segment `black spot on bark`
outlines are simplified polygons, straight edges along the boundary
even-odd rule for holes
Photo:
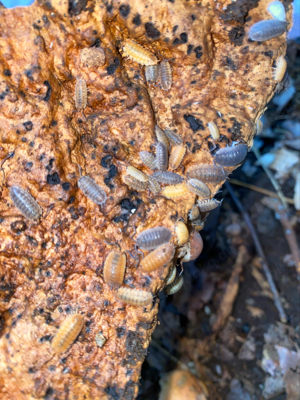
[[[112,386],[108,385],[104,390],[108,397],[108,400],[119,400],[121,399],[119,393],[118,393],[119,391],[117,387],[116,386]]]
[[[241,54],[247,54],[249,51],[249,46],[246,46],[241,49]]]
[[[130,10],[130,5],[128,4],[122,4],[119,8],[120,15],[124,18],[127,18],[128,14],[129,16]]]
[[[63,190],[67,191],[71,189],[70,188],[71,186],[69,182],[64,182],[62,185]]]
[[[139,26],[141,25],[141,19],[139,14],[137,14],[133,19],[132,21],[134,25]]]
[[[45,82],[44,80],[44,85],[47,87],[47,91],[45,96],[43,100],[48,102],[50,100],[52,89],[50,83],[46,80]]]
[[[117,172],[118,172],[116,167],[115,165],[111,165],[109,169],[108,175],[109,179],[113,179],[117,174]]]
[[[36,239],[29,235],[26,235],[26,239],[35,247],[39,246],[38,245],[38,243]]]
[[[105,156],[101,159],[101,166],[105,168],[109,168],[109,167],[111,164],[112,157],[109,155]]]
[[[269,52],[264,52],[263,54],[268,57],[272,58],[273,56],[273,51],[267,51]]]
[[[120,203],[121,207],[122,208],[127,210],[130,211],[134,209],[136,209],[136,207],[134,203],[128,198],[124,198],[126,199],[122,199]]]
[[[10,70],[9,69],[5,69],[3,72],[4,76],[10,77],[12,74]]]
[[[234,141],[240,138],[240,137],[242,133],[242,124],[237,121],[234,117],[230,118],[230,119],[233,123],[232,127],[228,129],[228,132],[232,134],[231,137],[232,140]]]
[[[235,65],[233,60],[229,57],[226,57],[223,63],[224,65],[229,67],[229,69],[231,69],[233,71],[237,70],[237,69],[236,65]]]
[[[231,42],[235,45],[240,46],[242,45],[245,34],[245,31],[243,27],[242,26],[239,26],[235,27],[230,30],[228,35]]]
[[[188,41],[188,36],[186,32],[184,32],[180,34],[180,38],[182,43],[187,43]]]
[[[129,331],[127,335],[125,344],[127,352],[132,355],[134,360],[130,360],[133,361],[141,361],[145,357],[147,353],[147,349],[144,348],[143,345],[145,339],[143,334],[138,333],[140,332]]]
[[[173,45],[176,45],[181,44],[181,40],[179,38],[175,38],[173,42]]]
[[[80,14],[86,6],[87,4],[87,0],[69,0],[69,6],[68,11],[71,16],[75,16]]]
[[[126,332],[125,328],[123,327],[119,327],[117,328],[116,329],[117,333],[117,337],[120,338],[124,336]]]
[[[47,177],[47,183],[51,185],[56,185],[60,184],[60,178],[57,172],[52,173],[54,174],[48,174]]]
[[[21,220],[17,221],[16,221],[12,223],[11,222],[10,228],[11,226],[12,231],[18,234],[25,231],[27,228],[27,226],[25,222]]]
[[[174,4],[175,2],[175,0],[167,0],[170,2]]]
[[[191,115],[184,115],[184,119],[189,123],[190,127],[193,131],[194,133],[199,130],[205,130],[204,125],[203,127],[202,121],[198,120],[198,119]]]
[[[117,69],[119,65],[119,63],[114,62],[114,63],[110,65],[106,68],[107,70],[107,74],[110,75],[114,75],[114,74]]]
[[[254,8],[257,7],[259,0],[239,0],[239,1],[231,3],[221,15],[221,19],[222,19],[227,22],[228,21],[232,21],[240,24],[244,24],[249,11]]]
[[[193,49],[193,45],[189,44],[188,47],[187,54],[191,54],[191,53]]]
[[[175,25],[172,30],[172,31],[174,35],[177,29],[178,29],[178,25]]]
[[[145,25],[146,35],[150,38],[152,39],[156,39],[160,36],[160,32],[157,30],[152,22],[147,22]]]
[[[50,387],[48,388],[47,388],[44,398],[46,400],[51,400],[51,397],[54,393],[54,389]]]
[[[33,127],[33,123],[30,121],[26,121],[28,122],[24,122],[23,125],[25,127],[26,131],[31,131]]]

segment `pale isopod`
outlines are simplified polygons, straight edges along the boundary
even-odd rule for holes
[[[125,56],[129,58],[133,61],[139,63],[137,64],[146,65],[155,65],[159,62],[158,61],[155,55],[151,52],[136,42],[130,39],[128,39],[123,42],[123,47],[122,45],[123,51]]]
[[[277,59],[276,63],[276,67],[274,69],[273,74],[273,78],[275,82],[281,82],[285,74],[287,67],[287,63],[286,59],[282,56],[281,56]]]
[[[168,171],[156,171],[152,176],[159,182],[167,184],[177,184],[183,182],[183,177],[176,173]]]
[[[167,243],[160,246],[147,255],[145,258],[143,258],[140,264],[143,272],[151,272],[169,263],[172,259],[174,255],[174,251],[175,251],[173,244],[169,243]]]
[[[215,157],[215,162],[220,165],[224,167],[231,167],[240,164],[245,158],[247,154],[248,150],[248,146],[244,144],[240,144],[236,146],[226,147],[221,149],[216,152]]]
[[[85,80],[82,78],[78,78],[76,82],[75,89],[75,105],[78,110],[84,109],[86,107],[87,103],[87,88]]]
[[[174,199],[188,196],[189,194],[190,196],[190,192],[185,182],[180,184],[167,186],[162,190],[161,195],[162,195],[170,199]]]
[[[285,21],[273,20],[263,20],[252,25],[249,31],[249,38],[254,41],[264,41],[280,36],[285,32],[286,32],[287,24]]]
[[[199,196],[199,197],[206,198],[210,196],[211,192],[207,185],[203,182],[197,179],[189,179],[187,182],[188,189],[192,192]]]
[[[172,71],[170,63],[166,60],[162,60],[159,65],[159,74],[161,86],[164,91],[168,91],[171,88],[172,84]]]
[[[191,210],[190,210],[188,215],[190,220],[194,220],[198,218],[200,215],[200,211],[198,207],[196,206],[198,205],[194,205]]]
[[[277,0],[272,2],[268,5],[267,10],[272,16],[275,19],[281,21],[285,21],[286,19],[286,14],[285,9],[283,5],[280,1]]]
[[[98,205],[102,205],[106,202],[107,198],[106,192],[91,178],[87,176],[82,176],[78,181],[78,185],[81,190],[84,194],[86,196],[93,202]]]
[[[167,170],[168,166],[168,150],[166,146],[162,142],[158,142],[156,146],[156,155],[157,167],[160,171],[164,171]]]
[[[189,178],[193,178],[198,179],[205,182],[216,183],[218,183],[222,181],[227,179],[228,175],[226,173],[222,168],[209,164],[199,164],[201,165],[196,165],[188,169],[187,174]]]
[[[124,287],[120,287],[117,291],[115,295],[117,299],[121,301],[122,302],[135,306],[144,306],[148,305],[152,302],[153,298],[152,294],[150,292],[142,290],[137,290]]]
[[[82,49],[80,54],[81,62],[82,64],[88,68],[102,66],[105,64],[105,53],[103,49],[95,47],[90,47],[92,48],[86,48]]]
[[[177,271],[175,266],[174,266],[172,267],[171,267],[170,271],[166,279],[166,285],[169,285],[175,280]]]
[[[42,209],[36,201],[27,191],[22,188],[18,186],[12,186],[9,191],[10,197],[14,204],[25,218],[34,221],[39,219],[42,215]]]
[[[148,186],[151,192],[156,195],[160,193],[161,189],[161,187],[158,181],[152,176],[148,176]]]
[[[170,230],[168,228],[164,227],[155,227],[157,228],[152,228],[142,232],[137,236],[136,242],[138,247],[144,250],[151,250],[156,248],[161,245],[170,241],[172,234]]]
[[[194,230],[191,234],[190,237],[189,243],[186,245],[187,251],[185,255],[182,259],[183,262],[186,262],[194,260],[199,257],[203,249],[203,241],[200,235],[197,231]]]
[[[59,328],[55,336],[52,341],[51,346],[55,353],[59,354],[63,353],[68,350],[75,340],[79,334],[82,329],[84,323],[84,319],[81,315],[76,313],[68,316],[62,323]]]
[[[166,291],[167,295],[172,295],[179,291],[183,285],[184,281],[183,276],[181,275],[177,277],[170,285],[166,287]]]
[[[146,151],[141,151],[139,154],[141,161],[152,170],[156,169],[156,160],[155,156],[150,153]]]
[[[180,135],[179,135],[172,130],[170,129],[165,129],[165,131],[164,132],[168,139],[171,144],[175,145],[179,145],[183,143],[183,141]]]
[[[145,73],[146,81],[149,83],[156,83],[158,79],[159,72],[158,70],[158,66],[156,65],[150,65],[145,67]]]
[[[144,191],[146,190],[148,185],[147,182],[144,182],[140,181],[129,175],[125,175],[123,178],[125,184],[133,189],[137,191]]]
[[[214,140],[219,140],[220,138],[220,134],[219,130],[217,126],[214,122],[210,122],[207,124],[212,138]]]
[[[95,340],[98,347],[102,348],[106,342],[108,340],[105,337],[102,333],[103,332],[98,332],[95,337]]]
[[[189,239],[189,232],[187,227],[184,222],[180,221],[178,221],[175,225],[175,231],[177,238],[177,242],[178,246],[180,246],[186,243]]]
[[[134,167],[130,166],[128,166],[126,170],[128,174],[139,181],[143,182],[147,182],[148,180],[148,176],[141,171]]]
[[[222,202],[215,199],[206,199],[202,200],[198,200],[198,205],[201,212],[208,212],[220,206]]]
[[[105,283],[109,285],[114,288],[120,287],[123,283],[126,265],[126,256],[120,251],[115,250],[110,252],[105,261],[104,266],[103,274]]]
[[[261,119],[257,120],[256,125],[256,133],[254,134],[258,135],[262,132],[263,128],[263,124],[261,120],[259,120]]]
[[[169,149],[169,143],[168,139],[163,130],[156,125],[154,130],[156,135],[157,141],[162,143],[167,147],[165,148]]]
[[[173,146],[171,152],[169,160],[169,163],[170,169],[175,170],[178,168],[182,161],[185,155],[186,151],[186,147],[182,145],[175,145],[177,146]]]

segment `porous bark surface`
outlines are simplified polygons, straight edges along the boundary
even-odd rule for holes
[[[207,123],[214,120],[221,133],[218,149],[240,139],[250,143],[255,133],[255,124],[273,94],[276,85],[271,77],[274,61],[286,51],[286,34],[262,43],[248,41],[247,34],[250,26],[257,21],[271,18],[265,8],[270,1],[201,1],[165,0],[161,1],[127,0],[110,2],[53,0],[35,2],[31,7],[8,10],[0,7],[0,154],[1,161],[14,151],[14,155],[3,163],[1,174],[0,225],[0,394],[1,400],[50,399],[134,399],[137,394],[141,367],[156,323],[159,303],[157,296],[148,307],[133,307],[117,301],[112,290],[103,282],[103,265],[107,254],[119,244],[127,259],[125,285],[150,291],[155,295],[164,287],[168,269],[158,270],[147,276],[139,271],[136,260],[139,256],[134,247],[136,233],[157,226],[166,226],[173,230],[177,218],[187,219],[187,214],[196,200],[194,195],[174,201],[145,192],[136,192],[127,188],[122,179],[129,164],[150,173],[139,159],[139,150],[150,151],[155,143],[154,127],[156,123],[162,128],[171,128],[182,136],[188,150],[182,164],[185,169],[198,163],[212,164],[211,141]],[[168,59],[172,66],[173,84],[168,92],[146,84],[143,66],[122,57],[122,41],[127,38],[134,39],[162,59]],[[62,321],[75,310],[84,317],[85,325],[78,338],[66,353],[60,356],[53,353],[51,341]],[[9,188],[14,185],[21,186],[30,192],[44,210],[40,222],[29,222],[16,209],[9,197]],[[101,208],[89,200],[78,188],[79,167],[104,189],[109,198]],[[92,47],[103,48],[106,62],[99,67],[81,63],[81,49]],[[75,109],[75,86],[77,78],[84,78],[88,88],[87,106],[82,112]],[[102,349],[96,345],[95,337],[100,330],[107,340]],[[221,184],[209,184],[212,193],[217,192]],[[291,7],[286,5],[290,17]]]

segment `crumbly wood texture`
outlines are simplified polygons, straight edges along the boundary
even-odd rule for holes
[[[164,226],[174,230],[174,224],[180,216],[185,220],[195,201],[194,195],[174,201],[147,191],[137,192],[130,190],[122,179],[129,164],[147,173],[152,172],[140,162],[139,151],[150,151],[155,141],[154,127],[156,123],[163,129],[170,128],[179,133],[188,149],[181,165],[186,169],[198,163],[212,164],[212,155],[209,149],[210,135],[207,123],[214,120],[222,137],[217,144],[220,148],[240,138],[249,143],[255,132],[255,124],[273,94],[276,85],[272,76],[272,67],[277,58],[286,52],[286,34],[262,43],[250,42],[246,36],[250,26],[261,19],[270,17],[266,9],[269,0],[213,1],[165,1],[126,0],[110,2],[88,1],[37,0],[30,8],[0,9],[0,161],[14,151],[14,155],[5,161],[0,176],[0,400],[55,399],[134,399],[137,395],[141,366],[157,321],[158,297],[147,307],[136,307],[117,302],[112,289],[103,281],[103,266],[106,256],[119,244],[127,259],[125,282],[127,287],[149,291],[155,296],[164,286],[168,268],[156,270],[146,277],[136,265],[138,256],[134,247],[135,234],[156,226]],[[123,56],[121,43],[128,38],[133,39],[157,56],[158,60],[167,59],[172,67],[172,85],[170,91],[163,91],[159,85],[148,85],[145,79],[144,67]],[[61,323],[70,313],[78,311],[84,318],[85,324],[79,336],[64,355],[55,355],[51,348],[51,341]],[[9,197],[9,188],[16,185],[26,188],[44,210],[40,222],[28,222],[16,209]],[[104,206],[97,206],[79,190],[77,183],[80,174],[79,167],[105,190],[108,198]],[[105,64],[81,63],[81,50],[92,46],[102,48],[105,54]],[[86,109],[75,109],[75,85],[78,78],[84,79],[88,89]],[[100,331],[107,340],[102,347],[97,346],[95,338]],[[222,184],[208,184],[213,194]],[[290,22],[291,6],[285,2]]]

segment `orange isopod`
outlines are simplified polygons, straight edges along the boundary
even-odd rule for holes
[[[63,353],[68,350],[75,340],[79,334],[82,329],[84,322],[84,318],[80,314],[76,313],[68,316],[62,323],[59,328],[55,336],[52,341],[51,346],[55,353],[59,354]]]
[[[84,109],[86,107],[87,103],[87,86],[85,80],[82,78],[78,78],[76,82],[75,89],[75,105],[78,110]]]
[[[169,160],[169,166],[172,170],[176,170],[178,168],[182,161],[185,155],[186,151],[186,147],[182,145],[176,145],[178,146],[173,146],[171,152]]]
[[[276,66],[277,67],[273,68],[273,77],[275,82],[281,82],[285,74],[287,67],[287,63],[286,59],[282,56],[280,56],[276,62]]]
[[[123,283],[126,265],[126,256],[120,251],[115,250],[110,252],[105,261],[103,274],[105,283],[106,283],[112,287],[115,288],[119,287]]]
[[[192,194],[189,190],[186,184],[187,183],[179,183],[181,184],[167,186],[161,191],[161,195],[162,195],[170,199],[174,199],[187,196],[191,196]]]
[[[116,298],[122,302],[135,306],[144,306],[148,305],[152,302],[153,298],[152,294],[150,292],[142,290],[131,289],[126,287],[120,287],[115,294]]]
[[[151,272],[169,263],[172,259],[174,255],[174,251],[175,251],[173,244],[169,243],[160,246],[154,250],[144,258],[141,262],[141,267],[143,272]]]
[[[186,243],[189,239],[189,232],[187,227],[184,222],[178,220],[175,226],[175,231],[177,238],[177,242],[178,246],[180,246]]]
[[[155,65],[159,62],[158,61],[155,55],[151,52],[136,42],[130,39],[126,39],[123,43],[123,47],[122,45],[123,51],[125,56],[129,58],[133,61],[139,63],[137,64],[146,65]]]

